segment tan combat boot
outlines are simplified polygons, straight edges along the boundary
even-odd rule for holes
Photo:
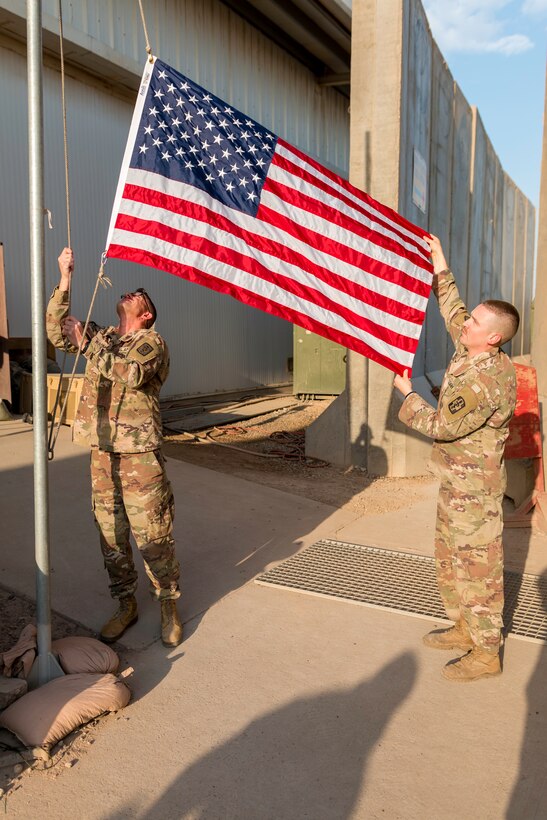
[[[476,646],[468,654],[457,660],[449,662],[442,670],[442,674],[446,679],[457,682],[471,682],[482,678],[494,676],[501,674],[501,666],[498,652],[490,652]]]
[[[127,596],[119,599],[118,609],[106,624],[102,628],[100,632],[100,639],[106,643],[112,643],[122,636],[128,627],[135,623],[138,619],[137,602],[134,596]]]
[[[160,602],[161,608],[161,634],[163,646],[172,647],[179,645],[183,639],[183,627],[178,614],[175,600],[163,600]]]
[[[447,629],[439,630],[435,630],[425,635],[422,640],[425,645],[431,648],[446,650],[457,649],[472,649],[474,645],[466,623],[461,619],[456,622],[454,626]]]

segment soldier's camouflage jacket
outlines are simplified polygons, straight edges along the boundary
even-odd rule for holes
[[[469,314],[459,295],[453,275],[448,271],[437,276],[437,293],[440,310],[456,349],[444,376],[436,410],[414,392],[404,400],[398,416],[406,425],[435,440],[431,460],[434,471],[443,480],[462,491],[503,493],[506,483],[503,454],[509,422],[515,410],[516,398],[516,378],[514,368],[509,358],[503,351],[496,349],[467,358],[467,350],[460,341],[462,327]]]
[[[91,322],[86,333],[90,341],[85,354],[87,361],[80,402],[73,427],[73,437],[75,442],[84,446],[96,447],[107,452],[126,453],[139,453],[158,449],[163,441],[159,402],[159,392],[169,372],[169,355],[166,343],[154,329],[144,329],[118,337],[113,326],[103,329]],[[68,293],[55,289],[48,304],[46,322],[48,339],[58,348],[73,352],[77,350],[62,335],[60,323],[69,313]]]

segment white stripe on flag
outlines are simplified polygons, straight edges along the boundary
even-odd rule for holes
[[[151,222],[158,222],[174,229],[200,237],[207,238],[223,248],[228,248],[238,253],[252,258],[271,271],[285,275],[296,282],[320,291],[335,304],[339,304],[357,314],[368,318],[377,324],[387,329],[414,339],[418,339],[421,331],[420,325],[395,316],[349,295],[296,266],[249,245],[245,240],[235,236],[230,232],[206,223],[159,207],[127,199],[123,199],[120,205],[120,213]],[[125,244],[118,241],[116,230],[113,241],[119,244]]]
[[[374,237],[365,238],[352,232],[351,228],[343,229],[337,224],[324,219],[299,208],[292,203],[288,203],[289,210],[295,213],[298,224],[306,224],[303,220],[304,215],[313,216],[319,227],[308,226],[313,230],[317,230],[327,236],[377,259],[390,266],[403,271],[424,282],[430,282],[430,274],[405,258],[375,243]],[[411,253],[419,255],[416,246],[405,242],[401,237],[377,224],[349,206],[334,195],[330,195],[306,181],[272,164],[268,173],[268,178],[316,200],[323,205],[327,204],[371,230],[393,240],[402,248]],[[281,210],[275,201],[283,201],[268,191],[264,190],[261,197],[261,202],[275,210]],[[368,252],[367,242],[371,242],[378,250],[374,252]]]
[[[265,238],[285,243],[313,264],[323,267],[359,285],[385,297],[389,298],[418,311],[424,314],[428,299],[400,285],[380,278],[371,273],[299,240],[292,235],[265,222],[228,207],[213,199],[196,187],[170,179],[153,173],[130,168],[127,175],[127,184],[143,187],[203,206],[229,220],[243,229]],[[378,259],[379,263],[384,263],[382,259]]]
[[[288,144],[278,144],[275,151],[288,160],[300,166],[308,172],[334,188],[361,207],[367,209],[375,219],[389,224],[394,229],[402,233],[419,244],[423,249],[423,254],[425,259],[429,259],[430,252],[427,244],[422,239],[412,232],[408,230],[405,226],[374,208],[372,204],[366,202],[364,198],[359,197],[342,185],[334,181],[328,176],[322,173],[312,165],[308,163],[300,156],[292,152]]]
[[[430,277],[428,273],[422,270],[409,260],[381,246],[354,233],[350,230],[299,207],[264,189],[261,196],[261,204],[289,218],[297,224],[326,238],[335,241],[360,254],[365,254],[382,264],[399,270],[419,281],[427,281]]]
[[[246,272],[190,249],[185,249],[181,258],[181,246],[134,232],[115,229],[113,233],[112,244],[119,244],[125,247],[149,252],[181,265],[194,267],[212,277],[229,283],[237,288],[241,288],[294,311],[304,314],[312,320],[331,327],[339,331],[359,339],[371,348],[387,358],[405,367],[411,367],[414,354],[397,348],[359,328],[355,327],[338,315],[292,294]]]

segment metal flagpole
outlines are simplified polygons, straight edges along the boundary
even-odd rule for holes
[[[29,173],[31,301],[32,311],[33,432],[34,440],[34,491],[37,635],[38,653],[29,678],[29,686],[40,686],[63,673],[51,651],[48,479],[46,378],[45,290],[44,259],[43,143],[42,60],[42,25],[41,0],[27,0],[27,65],[28,87]]]

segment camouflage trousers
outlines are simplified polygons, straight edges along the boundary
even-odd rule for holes
[[[495,652],[499,649],[503,624],[502,617],[504,601],[503,585],[502,510],[502,495],[498,493],[470,494],[442,482],[439,492],[435,540],[435,552],[438,586],[448,617],[453,620],[464,619],[475,644],[484,649]]]
[[[174,513],[174,500],[170,484],[166,475],[163,457],[160,450],[131,454],[111,453],[92,448],[91,459],[92,503],[95,522],[100,534],[101,548],[109,578],[112,597],[119,598],[130,596],[136,592],[138,575],[134,564],[130,538],[132,532],[137,546],[143,558],[153,597],[157,599],[175,599],[181,596],[178,583],[180,571],[172,536]]]

